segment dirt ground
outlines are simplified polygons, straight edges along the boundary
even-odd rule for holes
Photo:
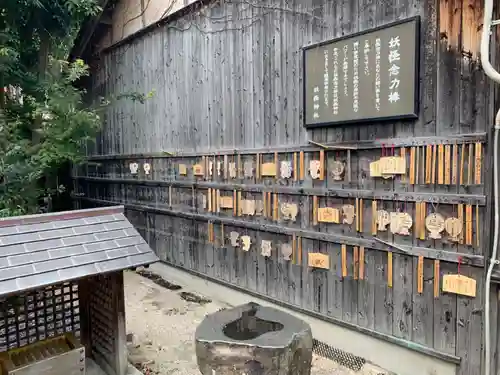
[[[154,280],[154,274],[146,274],[147,278],[132,272],[125,272],[125,291],[129,356],[129,360],[145,374],[176,375],[200,375],[197,366],[194,345],[194,336],[195,330],[206,314],[215,312],[222,308],[230,306],[220,301],[209,301],[186,292],[178,286],[166,283],[161,279]],[[365,375],[378,373],[364,368],[356,372],[341,366],[333,361],[314,355],[312,375]]]

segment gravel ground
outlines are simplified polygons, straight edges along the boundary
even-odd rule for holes
[[[146,374],[174,375],[200,375],[197,367],[194,346],[194,336],[195,330],[206,314],[216,312],[221,308],[230,306],[220,301],[199,301],[190,294],[184,294],[185,299],[181,298],[182,290],[168,290],[175,287],[170,285],[160,286],[150,279],[132,272],[125,272],[125,289],[127,324],[127,331],[129,335],[129,360]],[[312,375],[365,375],[379,373],[364,368],[356,373],[328,359],[314,355],[313,362]]]

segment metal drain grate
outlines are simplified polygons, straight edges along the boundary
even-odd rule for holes
[[[315,339],[313,339],[313,352],[318,355],[332,360],[338,363],[343,366],[348,368],[354,371],[359,371],[363,367],[366,362],[365,359],[362,358],[343,351],[339,349],[331,347],[330,345],[326,344]]]

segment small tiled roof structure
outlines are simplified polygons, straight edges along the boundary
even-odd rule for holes
[[[93,209],[79,210],[47,214],[12,217],[0,219],[0,296],[11,294],[99,274],[151,264],[160,260],[124,215],[123,206]]]

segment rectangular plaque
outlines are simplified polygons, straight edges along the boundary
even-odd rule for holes
[[[319,253],[309,253],[308,256],[308,266],[314,268],[318,268],[329,269],[329,256],[325,254]]]
[[[303,55],[304,71],[304,126],[309,127],[342,124],[352,122],[375,121],[418,117],[419,17],[414,17],[409,19],[329,41],[305,47]]]

